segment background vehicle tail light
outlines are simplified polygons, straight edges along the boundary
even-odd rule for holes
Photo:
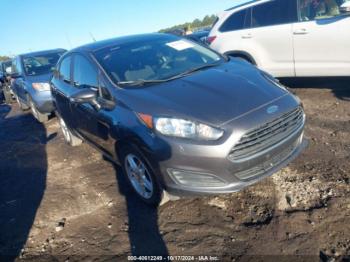
[[[215,36],[209,36],[207,39],[208,44],[212,44],[215,40],[217,37]]]

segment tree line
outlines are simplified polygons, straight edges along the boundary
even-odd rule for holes
[[[162,30],[158,31],[162,33],[172,31],[178,29],[183,29],[187,27],[191,28],[192,29],[207,27],[212,26],[216,19],[216,16],[214,15],[206,15],[202,20],[197,18],[191,22],[189,22],[182,24],[176,25],[169,28],[161,29]]]
[[[4,61],[10,59],[8,56],[0,56],[0,61]]]

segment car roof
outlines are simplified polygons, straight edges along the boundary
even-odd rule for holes
[[[67,50],[59,48],[57,49],[45,50],[41,51],[26,53],[18,55],[22,57],[37,56],[47,54],[61,52],[66,52]]]
[[[151,33],[147,34],[142,34],[126,36],[118,37],[110,39],[95,42],[78,47],[71,50],[70,52],[80,51],[91,52],[95,52],[102,49],[122,44],[133,43],[148,41],[162,39],[169,39],[177,37],[175,36],[170,34],[160,33]]]
[[[252,1],[248,1],[244,3],[240,4],[226,10],[224,11],[231,11],[245,6],[255,3],[262,1],[263,0],[250,0]]]

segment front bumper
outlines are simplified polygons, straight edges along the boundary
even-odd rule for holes
[[[183,141],[178,139],[162,137],[170,148],[170,155],[162,161],[158,162],[158,169],[162,177],[164,189],[173,195],[193,195],[212,194],[229,193],[238,191],[267,177],[275,173],[284,167],[300,154],[307,145],[307,141],[303,138],[303,134],[305,122],[305,116],[303,116],[302,125],[297,129],[282,140],[263,150],[254,154],[250,157],[237,161],[233,161],[228,157],[232,148],[240,139],[246,131],[258,126],[262,123],[271,121],[278,116],[265,114],[268,105],[239,119],[232,120],[225,129],[233,128],[234,132],[216,143],[198,144],[188,141]],[[289,96],[273,102],[288,112],[292,110],[297,106],[294,99]],[[161,159],[160,155],[155,158]],[[208,186],[204,185],[208,181]],[[205,182],[197,182],[201,180]]]
[[[220,187],[202,187],[200,188],[184,186],[179,184],[177,184],[172,181],[168,182],[165,189],[168,192],[173,195],[182,196],[200,195],[221,194],[236,192],[241,190],[246,187],[256,183],[265,178],[272,175],[280,170],[286,166],[298,156],[308,145],[308,141],[301,136],[300,136],[297,147],[294,148],[287,157],[282,158],[280,162],[276,163],[270,168],[256,176],[251,179],[245,180],[237,178],[235,174],[231,174],[234,181],[224,186]],[[217,173],[218,177],[220,175]],[[205,172],[209,172],[208,170]]]
[[[34,103],[36,106],[37,110],[41,113],[45,114],[49,114],[53,112],[55,109],[53,101],[51,94],[51,91],[45,91],[43,92],[39,92],[32,94],[32,98]]]

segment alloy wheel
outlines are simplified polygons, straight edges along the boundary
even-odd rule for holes
[[[128,178],[136,192],[142,197],[145,199],[150,199],[152,196],[154,191],[152,178],[146,166],[141,159],[133,154],[128,154],[125,158],[125,163],[124,163]]]
[[[65,139],[68,143],[72,140],[71,139],[70,132],[66,124],[62,118],[59,118],[61,129]]]
[[[38,119],[39,115],[38,117],[38,112],[32,100],[30,100],[30,105],[31,111],[35,118]]]

